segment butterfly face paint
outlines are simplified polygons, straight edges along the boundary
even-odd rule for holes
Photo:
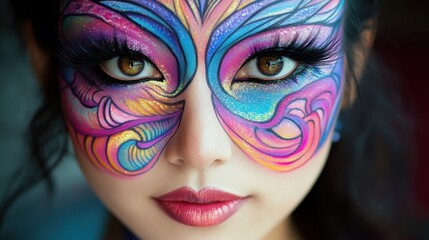
[[[237,145],[253,160],[270,169],[278,171],[290,171],[307,162],[322,145],[329,134],[338,111],[342,84],[342,68],[341,51],[342,29],[341,17],[345,1],[337,0],[292,0],[290,1],[259,1],[236,12],[219,25],[211,37],[206,56],[208,80],[213,92],[213,102],[219,119],[225,130]]]
[[[93,163],[101,169],[113,174],[130,176],[140,174],[149,170],[155,163],[166,144],[178,127],[185,102],[174,100],[189,83],[196,69],[195,49],[188,32],[172,13],[161,4],[151,1],[140,1],[133,4],[113,1],[104,1],[97,3],[86,0],[69,1],[64,7],[60,26],[61,56],[64,66],[61,72],[61,87],[64,110],[73,140]]]
[[[204,66],[208,84],[211,90],[214,109],[223,127],[230,137],[251,159],[272,170],[285,171],[294,169],[309,160],[326,139],[333,124],[339,105],[342,82],[341,39],[341,19],[344,1],[340,0],[252,0],[159,0],[104,1],[72,0],[64,3],[60,26],[61,86],[63,106],[73,141],[92,162],[101,169],[118,176],[132,176],[146,172],[154,165],[165,146],[178,128],[185,104],[180,95],[193,80],[198,65]]]

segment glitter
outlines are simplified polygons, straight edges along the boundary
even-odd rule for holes
[[[325,141],[331,129],[339,108],[342,85],[343,60],[339,58],[323,66],[303,66],[293,79],[285,78],[274,84],[262,84],[255,81],[236,82],[235,75],[249,59],[261,51],[274,48],[286,48],[292,43],[299,44],[314,38],[314,47],[319,47],[328,42],[342,37],[341,18],[345,0],[300,1],[264,0],[230,6],[228,1],[196,2],[197,8],[179,2],[141,1],[99,1],[74,0],[63,10],[61,35],[64,44],[86,47],[88,42],[106,41],[124,43],[126,47],[145,56],[156,66],[163,76],[163,81],[149,81],[131,85],[113,87],[107,84],[90,84],[86,74],[63,68],[62,95],[65,112],[73,140],[85,153],[95,166],[116,176],[133,176],[147,172],[153,167],[162,151],[177,129],[183,112],[184,102],[175,100],[191,84],[199,64],[203,64],[207,82],[211,90],[214,109],[222,126],[230,137],[252,160],[269,169],[283,172],[295,169],[308,161]],[[113,45],[111,52],[117,51]]]
[[[237,145],[253,160],[270,169],[278,171],[290,171],[300,166],[309,160],[326,139],[338,110],[340,99],[339,90],[341,86],[337,76],[341,77],[343,62],[339,59],[323,66],[314,67],[306,66],[305,74],[297,75],[295,81],[285,80],[275,84],[261,84],[250,81],[235,83],[234,78],[235,74],[256,52],[280,46],[286,47],[293,41],[299,44],[313,37],[315,46],[321,46],[338,36],[337,32],[342,31],[341,21],[326,23],[332,19],[332,15],[325,14],[324,6],[342,8],[342,3],[326,5],[328,1],[321,1],[317,3],[313,1],[299,2],[303,5],[288,12],[283,12],[273,6],[271,16],[265,7],[264,11],[240,14],[230,16],[235,21],[222,23],[212,37],[207,58],[209,83],[214,95],[213,99],[216,111],[225,130]],[[298,25],[305,22],[313,22],[315,25]],[[281,2],[273,1],[272,6]],[[343,11],[335,11],[337,15]],[[240,30],[235,30],[239,26]]]

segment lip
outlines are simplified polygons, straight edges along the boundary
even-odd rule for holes
[[[163,211],[169,216],[180,223],[191,226],[200,227],[208,227],[217,225],[225,221],[238,211],[243,204],[246,198],[212,188],[205,188],[199,191],[198,192],[189,187],[182,187],[159,197],[154,198]]]

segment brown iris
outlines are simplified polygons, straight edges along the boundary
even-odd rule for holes
[[[143,70],[145,66],[144,62],[141,58],[130,56],[122,56],[124,57],[119,57],[118,62],[118,66],[120,70],[124,75],[131,76],[135,76],[141,73]]]
[[[282,71],[284,64],[282,56],[281,56],[274,54],[270,54],[272,55],[267,55],[260,57],[257,58],[257,67],[259,71],[263,74],[267,76],[272,76],[276,75]]]

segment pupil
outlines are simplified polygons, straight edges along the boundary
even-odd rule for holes
[[[267,76],[272,76],[276,75],[281,72],[282,69],[284,65],[283,58],[280,56],[276,55],[272,54],[274,55],[268,55],[261,57],[260,56],[257,60],[257,66],[259,71],[263,74]]]
[[[140,61],[140,59],[136,57],[132,57],[126,56],[124,57],[120,57],[118,60],[118,66],[121,72],[126,75],[129,76],[135,76],[142,72],[142,71],[144,67],[144,62],[142,61]]]

